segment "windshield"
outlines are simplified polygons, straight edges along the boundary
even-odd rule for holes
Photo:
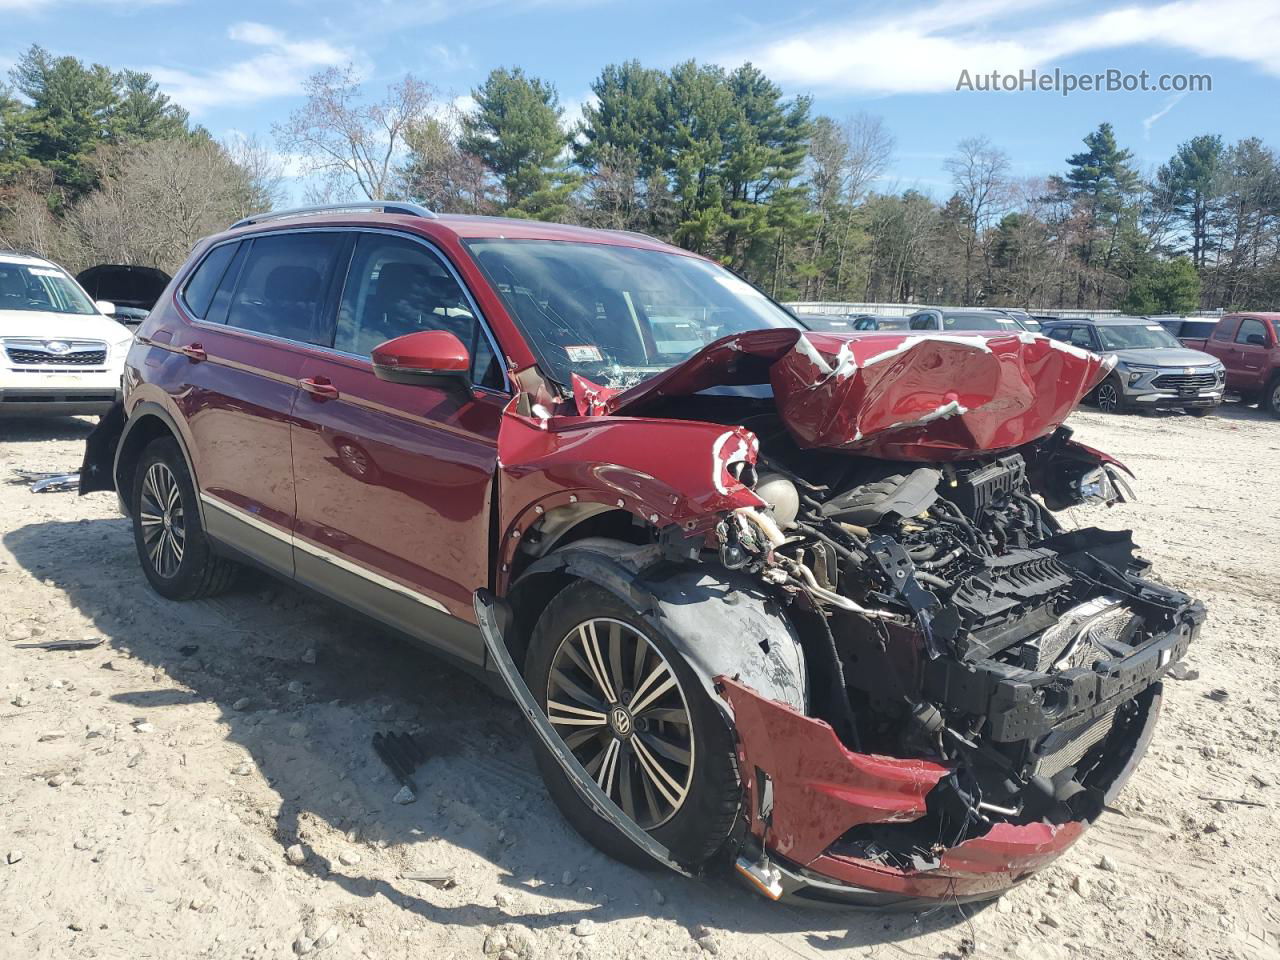
[[[97,310],[72,279],[58,268],[10,262],[0,262],[0,310],[34,311],[86,315],[96,314]]]
[[[548,376],[567,386],[573,372],[611,388],[627,388],[678,363],[719,337],[762,328],[797,328],[801,325],[757,290],[720,266],[697,258],[659,251],[592,243],[485,238],[467,241],[467,246],[505,302]]]
[[[1013,331],[1022,329],[1021,325],[1013,318],[1005,315],[1000,315],[980,313],[948,313],[943,315],[943,330],[982,331],[1005,330]]]
[[[1164,327],[1157,323],[1146,324],[1100,325],[1096,327],[1103,349],[1112,350],[1180,347],[1181,345]]]

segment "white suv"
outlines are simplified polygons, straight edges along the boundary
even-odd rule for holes
[[[108,302],[93,302],[75,280],[59,266],[38,257],[0,251],[0,414],[45,415],[105,414],[119,396],[124,363],[133,336],[129,329],[107,315],[114,307]]]

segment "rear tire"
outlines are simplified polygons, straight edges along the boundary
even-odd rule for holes
[[[534,627],[524,672],[532,695],[545,712],[550,699],[562,705],[549,712],[570,749],[622,809],[669,850],[676,861],[692,867],[705,863],[723,846],[736,822],[742,799],[734,740],[727,722],[679,653],[629,606],[607,590],[588,582],[573,582],[553,598]],[[605,854],[636,867],[653,867],[655,862],[583,801],[552,754],[535,740],[537,762],[553,800],[576,831]],[[601,651],[598,660],[609,684],[600,683],[591,668],[590,646]],[[632,716],[627,708],[648,700],[653,690],[665,686],[668,690]],[[617,707],[624,707],[621,733],[613,715]],[[591,724],[590,713],[607,720]],[[649,647],[643,658],[638,651],[642,643]],[[605,685],[625,688],[605,693]]]
[[[196,491],[180,448],[171,437],[163,437],[152,441],[144,450],[138,462],[131,491],[131,510],[135,543],[141,565],[151,585],[160,595],[172,600],[191,600],[216,595],[230,587],[239,569],[235,563],[215,554],[202,526]]]

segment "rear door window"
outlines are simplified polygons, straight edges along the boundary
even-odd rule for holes
[[[230,303],[226,322],[229,326],[290,340],[328,346],[332,334],[324,308],[337,256],[346,238],[338,232],[305,232],[258,236],[252,240]]]
[[[909,327],[913,330],[928,330],[935,329],[933,322],[933,315],[928,313],[914,315],[910,320]]]
[[[182,296],[187,307],[194,316],[201,319],[206,318],[214,295],[232,259],[240,246],[237,241],[220,245],[211,250],[194,271],[184,287]]]

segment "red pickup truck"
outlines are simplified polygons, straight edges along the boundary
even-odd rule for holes
[[[1257,402],[1276,417],[1280,417],[1280,313],[1245,313],[1228,315],[1220,321],[1203,349],[1223,362],[1226,370],[1226,385],[1228,389],[1237,392],[1248,402]]]

